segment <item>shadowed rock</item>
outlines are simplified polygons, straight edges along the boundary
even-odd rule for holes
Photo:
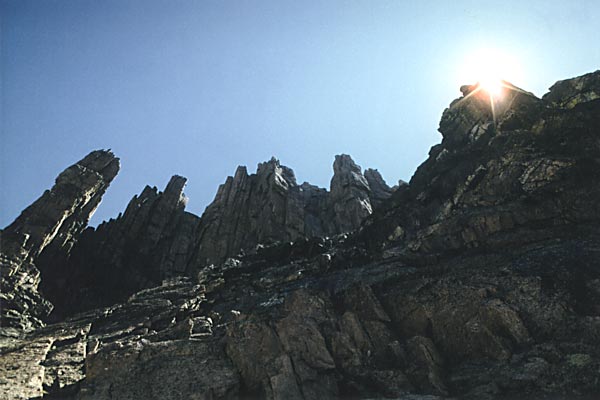
[[[500,97],[495,119],[488,103],[469,95],[475,89],[466,87],[464,94],[441,119],[442,142],[433,148],[408,185],[400,185],[390,195],[373,172],[362,176],[360,168],[346,156],[337,157],[331,192],[296,183],[292,173],[275,160],[260,165],[257,173],[249,176],[243,167],[220,188],[210,213],[210,223],[197,243],[206,240],[215,257],[224,257],[232,250],[298,233],[298,239],[261,245],[222,262],[199,264],[196,246],[186,273],[194,276],[172,278],[136,293],[118,304],[77,315],[17,339],[0,339],[0,393],[7,398],[47,397],[89,399],[192,399],[361,399],[392,398],[408,400],[473,399],[593,399],[600,390],[597,373],[600,366],[600,209],[600,102],[582,95],[574,107],[539,99],[520,91]],[[141,231],[134,222],[122,232],[143,232],[131,243],[137,255],[160,244],[170,223],[147,210],[140,218]],[[353,224],[360,213],[365,215],[357,230],[348,235],[306,237],[307,227],[340,226],[335,223]],[[167,216],[181,213],[179,188],[169,196],[150,190],[140,197],[154,204],[169,204]],[[307,223],[307,207],[328,212]],[[146,207],[135,198],[130,205],[138,211]],[[329,200],[333,195],[344,207],[334,208]],[[596,87],[597,82],[587,82],[582,88]],[[378,196],[380,204],[368,211]]]
[[[543,96],[544,100],[551,103],[555,106],[569,109],[574,107],[579,104],[586,103],[595,100],[600,99],[600,70],[578,77],[559,81],[550,88],[550,92]]]
[[[61,173],[57,178],[54,186],[21,213],[19,217],[2,231],[2,245],[0,263],[2,293],[0,297],[1,319],[2,328],[14,327],[25,331],[42,325],[41,318],[46,317],[52,308],[51,304],[40,296],[37,289],[40,282],[40,273],[36,265],[38,257],[43,251],[51,251],[56,259],[65,259],[81,231],[87,226],[89,219],[99,204],[104,193],[119,170],[119,159],[110,151],[99,150],[93,152]]]
[[[124,213],[115,219],[99,225],[97,229],[87,229],[67,259],[61,259],[54,251],[42,254],[38,263],[43,274],[42,289],[56,306],[54,318],[58,319],[73,312],[120,302],[136,291],[159,284],[164,279],[180,275],[192,276],[204,267],[213,263],[220,263],[245,251],[254,251],[257,245],[268,245],[279,242],[292,242],[312,238],[330,236],[357,229],[364,218],[372,212],[371,200],[380,202],[388,196],[389,188],[376,172],[369,173],[375,189],[371,189],[368,182],[349,155],[336,157],[331,192],[306,183],[298,185],[292,170],[275,159],[259,164],[255,174],[248,175],[245,167],[238,167],[234,176],[229,178],[219,188],[214,200],[207,208],[201,218],[185,211],[186,200],[183,191],[186,179],[179,176],[173,176],[163,192],[149,186],[131,200]]]
[[[78,244],[74,247],[69,259],[60,264],[60,270],[56,265],[56,257],[42,257],[40,263],[42,270],[49,272],[43,276],[49,279],[42,281],[42,288],[57,307],[55,318],[59,318],[74,311],[112,304],[143,288],[158,284],[164,279],[178,275],[184,275],[192,252],[193,236],[199,222],[199,217],[184,211],[187,200],[183,193],[186,179],[180,176],[173,176],[162,193],[148,186],[130,201],[124,213],[117,218],[101,224],[95,229],[89,228],[84,231]],[[59,271],[52,275],[50,271]]]
[[[195,262],[198,267],[223,261],[228,257],[235,256],[242,250],[250,250],[259,244],[270,244],[280,241],[287,242],[305,238],[329,236],[357,229],[366,216],[372,213],[371,196],[382,198],[385,182],[377,181],[377,195],[370,187],[361,170],[348,155],[336,156],[330,192],[307,183],[297,184],[294,173],[290,168],[283,166],[274,157],[268,162],[259,164],[256,174],[248,175],[245,167],[239,167],[233,177],[229,177],[225,183],[219,187],[216,197],[203,214],[197,242],[197,254]]]

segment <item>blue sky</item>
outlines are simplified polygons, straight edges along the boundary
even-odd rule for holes
[[[125,0],[1,0],[1,61],[0,226],[5,226],[46,189],[51,187],[57,174],[95,148],[110,148],[121,158],[122,168],[91,223],[116,216],[146,184],[163,188],[172,174],[188,176],[188,210],[200,214],[216,194],[217,186],[241,164],[254,171],[257,163],[275,156],[295,170],[298,179],[328,188],[335,154],[348,153],[363,167],[377,167],[389,184],[408,179],[441,137],[436,129],[443,109],[458,95],[471,54],[491,46],[517,59],[521,69],[517,85],[541,96],[554,81],[600,69],[600,1],[585,1],[309,1],[236,1],[214,0],[181,1]]]

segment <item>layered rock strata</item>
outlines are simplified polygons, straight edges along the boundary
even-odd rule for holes
[[[219,263],[244,251],[252,251],[256,246],[280,242],[288,242],[309,238],[330,236],[353,230],[372,212],[372,204],[379,204],[391,194],[391,190],[375,170],[367,171],[373,190],[359,167],[347,154],[336,157],[330,191],[305,183],[298,185],[293,171],[274,158],[267,162],[259,164],[256,173],[248,175],[245,167],[241,167],[219,187],[215,198],[200,218],[185,211],[186,199],[183,193],[186,178],[173,176],[163,192],[147,187],[130,201],[124,213],[116,218],[84,231],[79,242],[69,254],[69,259],[61,259],[53,253],[42,254],[38,263],[45,274],[42,287],[48,298],[57,305],[54,317],[59,319],[73,312],[111,304],[123,300],[136,291],[159,284],[162,280],[175,276],[192,276],[208,264]]]
[[[240,250],[249,250],[260,244],[268,244],[280,241],[292,241],[305,238],[331,236],[357,229],[365,218],[372,213],[374,203],[378,204],[391,195],[391,190],[376,171],[369,170],[373,188],[349,155],[340,155],[335,158],[330,191],[305,183],[298,185],[294,173],[290,168],[283,166],[274,158],[268,162],[259,164],[256,174],[248,175],[245,167],[239,167],[233,177],[229,177],[225,183],[219,187],[216,197],[203,214],[197,242],[196,264],[201,266],[224,261],[228,257],[237,255]]]
[[[444,112],[440,126],[443,138],[407,185],[400,185],[354,232],[329,238],[306,238],[264,246],[199,270],[197,276],[165,280],[161,285],[138,292],[120,304],[80,314],[18,339],[0,339],[0,392],[7,398],[120,399],[204,398],[209,399],[281,399],[392,398],[410,400],[469,399],[594,399],[599,392],[600,336],[600,211],[596,206],[600,198],[600,99],[580,94],[600,82],[600,72],[564,82],[541,99],[509,85],[492,109],[488,95],[475,86],[462,88],[465,95]],[[364,200],[361,184],[353,189]]]
[[[0,257],[1,291],[0,299],[1,317],[1,327],[6,332],[5,328],[15,328],[26,331],[42,326],[41,319],[46,318],[53,306],[39,294],[40,272],[35,265],[43,251],[51,252],[56,261],[65,259],[99,203],[104,193],[119,170],[119,160],[109,151],[102,151],[93,152],[61,173],[56,180],[55,185],[25,210],[21,214],[15,221],[1,232],[2,247]]]
[[[140,195],[134,196],[122,215],[101,224],[95,229],[89,228],[83,232],[78,243],[73,249],[68,260],[63,263],[60,275],[45,274],[42,287],[47,297],[57,305],[55,320],[75,310],[83,310],[93,307],[110,305],[145,287],[153,286],[170,277],[185,274],[193,249],[193,240],[200,218],[184,210],[187,200],[183,191],[187,179],[180,176],[173,176],[162,193],[155,187],[146,186]],[[41,257],[40,264],[44,270],[51,271],[51,265],[57,262],[55,257]]]

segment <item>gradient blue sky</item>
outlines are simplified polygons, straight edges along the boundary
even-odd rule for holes
[[[334,154],[350,153],[361,166],[377,168],[389,183],[408,179],[425,158],[430,147],[441,139],[437,129],[441,112],[459,94],[469,54],[487,46],[496,47],[518,59],[523,70],[516,84],[541,96],[554,81],[600,69],[600,1],[357,1],[93,0],[1,0],[1,48],[0,227],[8,224],[46,189],[51,187],[57,174],[95,148],[110,148],[121,158],[122,168],[91,223],[116,216],[146,184],[163,188],[172,174],[188,176],[188,210],[200,214],[213,198],[219,184],[241,164],[252,170],[273,155],[295,170],[298,180],[329,187]]]

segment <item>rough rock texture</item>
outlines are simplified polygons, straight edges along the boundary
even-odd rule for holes
[[[393,191],[386,183],[380,173],[375,169],[366,169],[364,175],[366,180],[371,191],[369,197],[371,204],[374,209],[379,207],[384,201],[390,197]]]
[[[259,164],[256,174],[248,175],[245,167],[238,167],[236,173],[220,186],[214,201],[207,208],[203,216],[197,240],[197,252],[195,263],[199,266],[222,262],[228,257],[236,256],[242,250],[249,250],[260,244],[268,244],[280,241],[292,241],[304,238],[331,236],[357,229],[365,218],[372,213],[372,201],[379,204],[384,198],[389,197],[390,189],[376,172],[370,174],[374,187],[370,187],[361,170],[347,154],[335,157],[330,192],[307,183],[297,184],[294,173],[290,168],[283,166],[273,157],[269,162]]]
[[[61,259],[53,253],[42,254],[38,262],[43,273],[42,288],[48,298],[57,306],[52,320],[57,320],[74,312],[111,304],[123,300],[136,291],[160,284],[161,280],[180,275],[192,276],[205,266],[223,261],[244,251],[249,251],[260,245],[333,235],[356,229],[372,211],[371,202],[379,204],[392,192],[377,172],[372,170],[367,174],[373,185],[372,190],[360,169],[348,155],[336,156],[330,192],[307,183],[298,186],[292,169],[281,165],[275,158],[259,165],[256,174],[248,175],[245,167],[238,167],[236,174],[220,186],[215,199],[200,218],[184,210],[186,201],[183,191],[186,180],[179,176],[173,176],[164,191],[160,192],[155,188],[146,187],[139,196],[133,198],[122,215],[95,228],[87,228],[67,259]]]
[[[429,400],[452,399],[595,399],[600,391],[598,372],[600,368],[600,209],[600,99],[554,93],[540,99],[509,84],[492,109],[488,95],[475,86],[463,87],[464,96],[444,112],[440,126],[443,138],[407,185],[399,186],[354,232],[329,238],[315,237],[260,246],[237,257],[202,268],[194,277],[169,278],[160,285],[134,294],[123,303],[81,314],[18,338],[0,340],[0,391],[6,398],[147,399],[331,399],[335,398]],[[364,201],[361,178],[342,185]],[[583,77],[563,84],[576,89]],[[579,98],[578,103],[563,107],[570,99]]]
[[[321,211],[326,201],[327,194],[325,190],[306,184],[298,187],[293,170],[282,165],[273,157],[270,161],[259,164],[255,174],[248,175],[245,167],[238,167],[234,176],[228,177],[226,182],[219,187],[215,199],[207,208],[202,217],[202,223],[197,240],[196,264],[203,265],[221,262],[229,256],[235,256],[243,249],[250,249],[261,243],[269,243],[277,241],[290,241],[307,236],[318,236],[334,233]]]
[[[202,287],[182,278],[165,281],[162,286],[138,293],[123,304],[96,310],[38,330],[25,341],[15,339],[3,342],[0,348],[0,395],[5,399],[55,398],[62,399],[76,398],[83,399],[166,399],[188,399],[194,393],[203,398],[223,398],[230,392],[236,392],[239,384],[238,374],[218,343],[218,337],[212,336],[212,323],[210,319],[199,315],[199,308],[203,301]]]
[[[544,100],[550,102],[555,106],[566,108],[573,108],[578,104],[591,101],[600,98],[600,70],[574,79],[563,80],[556,83],[550,88],[550,92],[543,97]]]
[[[192,252],[193,236],[199,222],[199,217],[184,211],[187,200],[183,193],[186,179],[179,176],[173,176],[162,193],[148,185],[139,196],[134,196],[123,214],[114,219],[99,225],[96,229],[90,228],[84,231],[79,242],[73,249],[69,259],[62,267],[61,276],[55,275],[42,284],[42,288],[52,302],[56,304],[58,318],[77,310],[84,310],[94,306],[106,306],[114,303],[145,287],[153,286],[170,277],[178,275],[184,275]],[[47,271],[56,260],[51,257],[41,257],[40,265],[48,265]]]
[[[334,221],[339,230],[343,232],[349,232],[359,227],[364,218],[372,213],[372,209],[370,198],[371,190],[366,178],[362,175],[361,170],[348,155],[341,155],[335,157],[334,168],[334,175],[331,181],[331,194],[329,202],[333,210]]]
[[[4,328],[17,328],[21,330],[29,330],[43,325],[40,319],[47,317],[53,306],[39,294],[40,272],[36,266],[40,254],[45,251],[52,254],[56,260],[65,258],[96,208],[108,186],[119,170],[119,160],[109,151],[94,151],[78,162],[65,170],[57,177],[55,185],[21,213],[15,221],[1,232],[0,272],[1,280],[0,308],[1,312],[0,322],[3,333],[9,332]]]

